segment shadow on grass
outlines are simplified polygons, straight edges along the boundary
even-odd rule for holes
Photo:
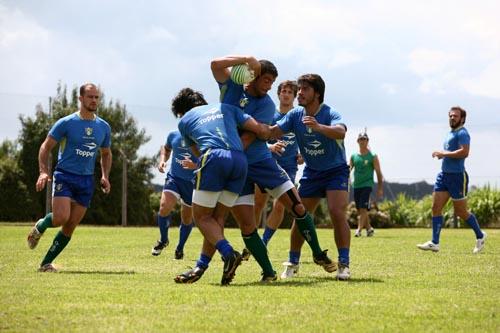
[[[304,278],[297,277],[297,278],[285,280],[279,280],[272,282],[268,283],[264,283],[259,281],[243,283],[234,282],[230,285],[234,287],[245,286],[262,286],[269,287],[292,286],[309,286],[324,283],[338,283],[342,284],[365,283],[384,283],[385,281],[380,279],[374,278],[352,278],[347,281],[340,281],[333,277],[302,277]]]
[[[79,274],[86,275],[84,274],[91,275],[95,274],[100,275],[128,275],[135,274],[135,271],[82,271],[74,270],[70,270],[68,271],[60,271],[57,273],[62,274]]]

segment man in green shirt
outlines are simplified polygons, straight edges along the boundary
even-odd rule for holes
[[[355,233],[355,237],[360,237],[362,229],[366,228],[368,237],[374,236],[374,230],[370,223],[368,214],[370,195],[374,184],[373,177],[373,173],[375,170],[377,177],[377,198],[382,198],[383,194],[383,178],[378,157],[377,155],[371,152],[368,146],[369,140],[367,132],[359,133],[357,141],[359,146],[359,153],[352,154],[350,161],[350,169],[354,171],[354,180],[352,186],[354,190],[354,198],[359,218],[358,223],[358,227]]]

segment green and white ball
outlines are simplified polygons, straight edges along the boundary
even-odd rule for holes
[[[254,78],[254,74],[247,64],[240,64],[232,67],[231,72],[231,80],[237,84],[242,85],[251,82]]]

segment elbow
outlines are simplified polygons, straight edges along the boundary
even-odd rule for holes
[[[212,71],[216,70],[220,68],[218,59],[215,59],[211,61],[210,66],[210,67]]]

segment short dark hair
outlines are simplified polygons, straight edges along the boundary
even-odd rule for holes
[[[80,87],[79,92],[80,96],[84,96],[85,95],[85,91],[86,91],[88,87],[92,87],[96,89],[98,89],[96,85],[92,83],[86,83],[81,86]]]
[[[171,109],[175,117],[183,116],[187,112],[193,108],[199,106],[207,104],[202,93],[198,91],[194,91],[193,89],[189,88],[182,88],[179,92],[173,99]]]
[[[267,60],[261,59],[263,60],[259,60],[259,62],[261,65],[261,70],[260,74],[261,76],[265,74],[271,74],[274,78],[278,77],[278,73],[277,69],[273,63]]]
[[[299,86],[305,83],[311,86],[315,92],[319,94],[319,102],[323,104],[325,89],[325,84],[323,80],[320,75],[316,74],[303,74],[305,75],[301,75],[298,79],[297,82]]]
[[[449,113],[452,111],[458,111],[460,112],[461,122],[462,125],[465,124],[466,116],[467,116],[467,112],[459,106],[453,106],[452,108],[451,106]]]
[[[285,80],[278,85],[277,91],[278,97],[280,94],[282,89],[286,87],[289,87],[293,92],[294,96],[297,96],[298,86],[296,81],[289,80]]]

